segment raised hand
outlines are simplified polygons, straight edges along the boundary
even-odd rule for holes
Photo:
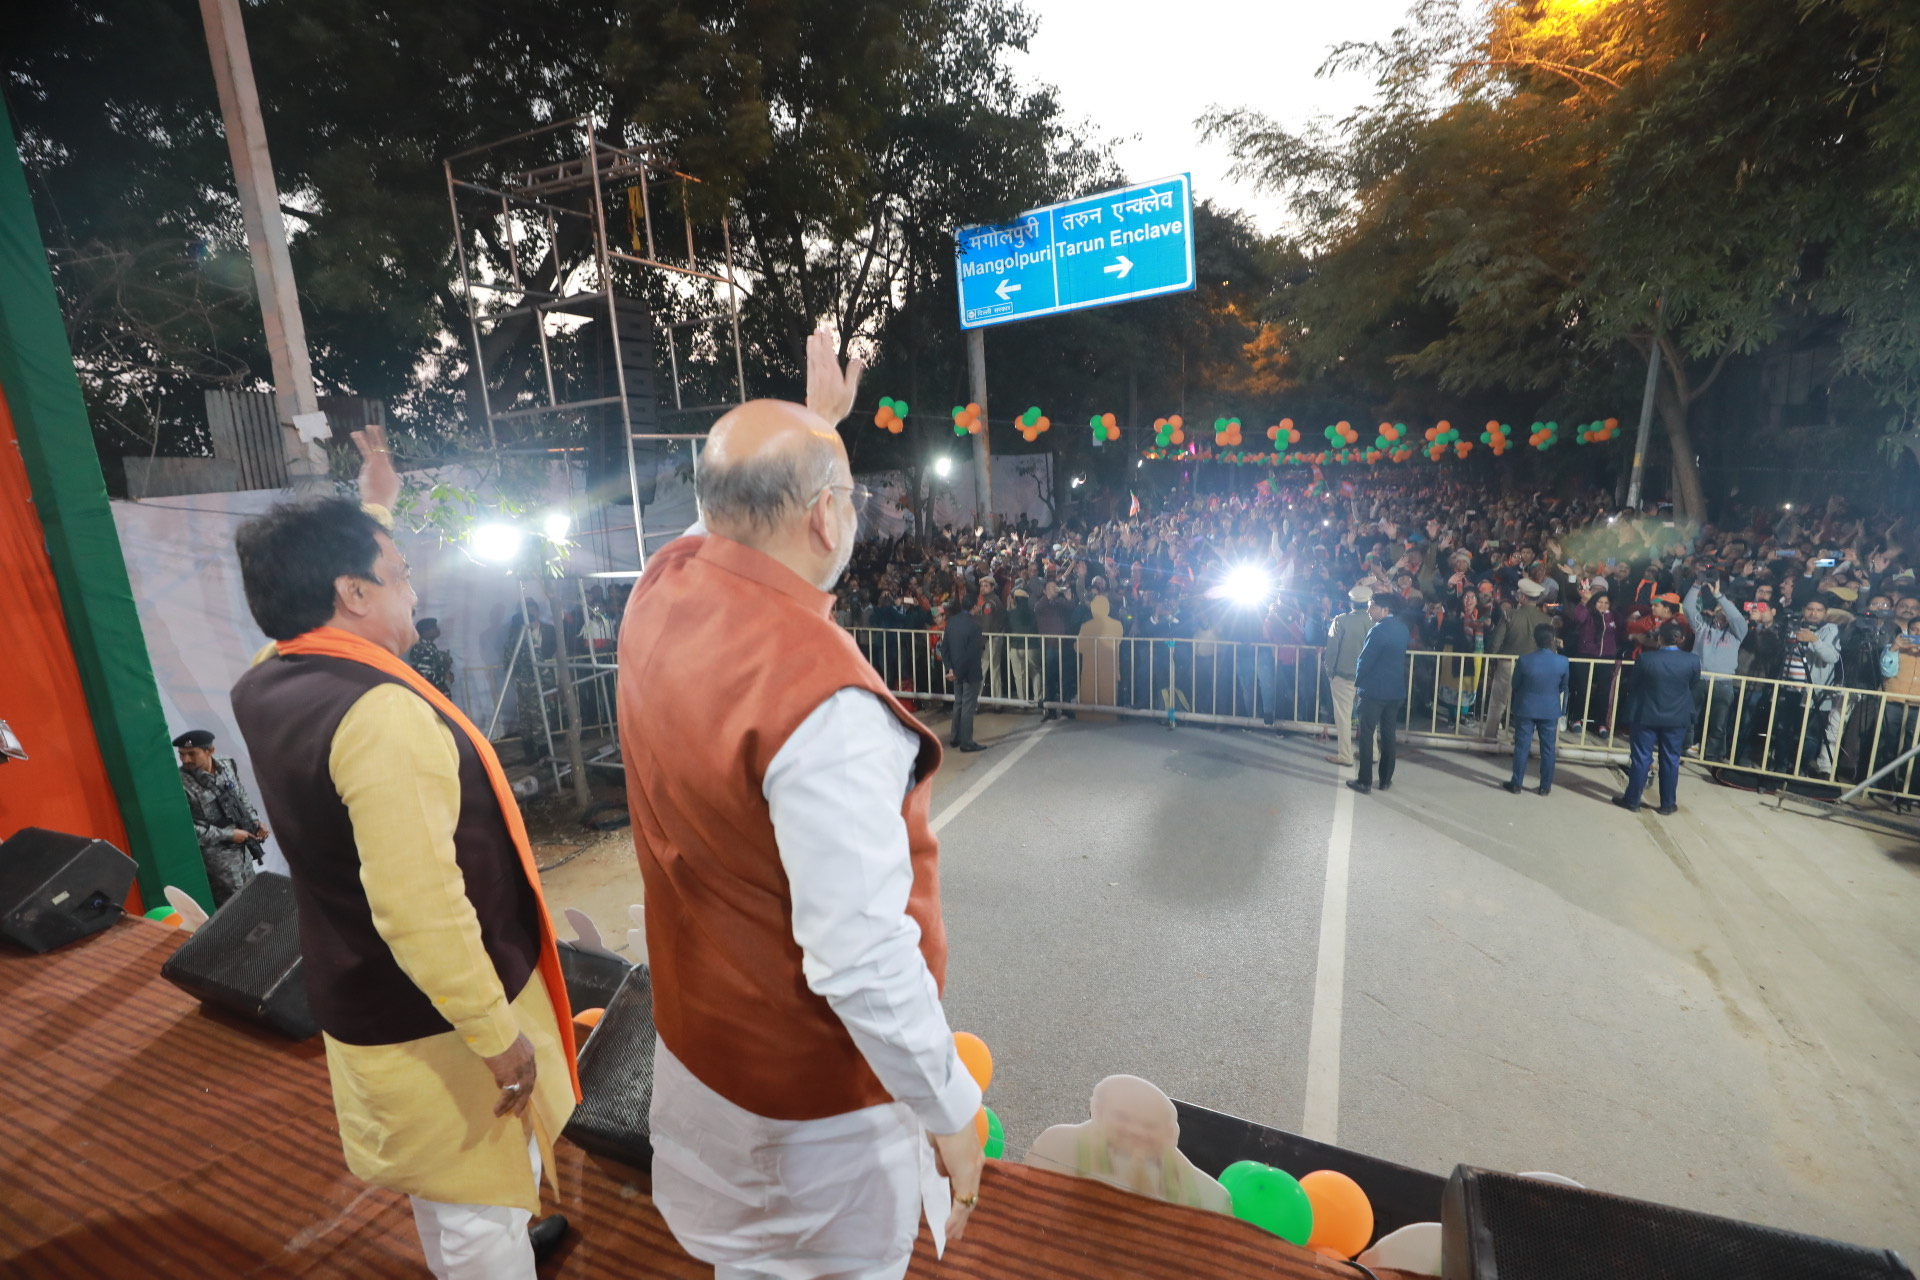
[[[823,328],[811,335],[807,342],[807,407],[831,425],[837,426],[852,410],[865,363],[857,357],[850,357],[843,370],[838,358],[836,341],[832,333]]]
[[[364,459],[358,481],[362,502],[392,510],[400,497],[402,485],[400,477],[394,467],[383,424],[371,423],[362,430],[351,433],[351,438]]]

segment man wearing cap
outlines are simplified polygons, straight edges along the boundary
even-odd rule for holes
[[[256,864],[265,857],[260,845],[269,835],[230,758],[217,758],[213,751],[214,735],[205,729],[193,729],[174,739],[181,773],[216,910],[253,879]]]
[[[1480,737],[1486,741],[1497,735],[1510,700],[1515,664],[1519,658],[1536,650],[1536,629],[1543,625],[1552,628],[1552,619],[1541,606],[1545,588],[1532,578],[1522,577],[1517,584],[1519,603],[1507,611],[1502,619],[1494,625],[1487,647],[1489,655],[1499,655],[1491,664],[1489,695],[1483,714]]]
[[[1630,620],[1627,627],[1629,641],[1644,648],[1653,644],[1653,634],[1661,627],[1670,622],[1676,623],[1682,637],[1681,647],[1691,649],[1692,630],[1680,616],[1683,605],[1682,597],[1676,592],[1665,592],[1651,597],[1646,611]]]
[[[1353,719],[1358,661],[1372,623],[1367,607],[1374,594],[1373,589],[1363,583],[1351,588],[1347,595],[1354,608],[1335,617],[1329,625],[1326,655],[1338,752],[1327,756],[1328,761],[1344,767],[1354,763]]]
[[[441,633],[437,618],[421,618],[416,625],[419,640],[407,651],[406,662],[444,695],[452,696],[453,656],[436,644]]]

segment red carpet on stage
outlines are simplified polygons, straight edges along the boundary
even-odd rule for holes
[[[0,1273],[10,1278],[73,1277],[88,1280],[293,1276],[369,1280],[427,1276],[403,1196],[362,1185],[347,1172],[339,1147],[322,1051],[211,1013],[159,977],[160,965],[187,935],[150,921],[129,918],[105,933],[42,957],[0,949]],[[936,1263],[924,1232],[910,1276],[982,1280],[1084,1280],[1358,1276],[1234,1220],[1144,1200],[1097,1184],[992,1161],[967,1236]],[[707,1279],[712,1271],[681,1253],[651,1203],[646,1175],[560,1144],[561,1203],[576,1229],[567,1245],[540,1270],[543,1277]]]

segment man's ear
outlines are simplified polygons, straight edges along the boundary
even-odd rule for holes
[[[350,616],[357,616],[363,611],[365,596],[365,584],[363,580],[351,575],[341,575],[335,579],[335,610]]]
[[[834,538],[835,531],[831,517],[832,490],[828,489],[817,497],[808,511],[808,528],[814,538],[824,547],[830,550],[838,550]]]

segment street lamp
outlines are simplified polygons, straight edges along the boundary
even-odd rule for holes
[[[943,456],[935,460],[934,467],[935,473],[942,478],[946,478],[950,476],[952,469],[952,463],[950,458]]]

